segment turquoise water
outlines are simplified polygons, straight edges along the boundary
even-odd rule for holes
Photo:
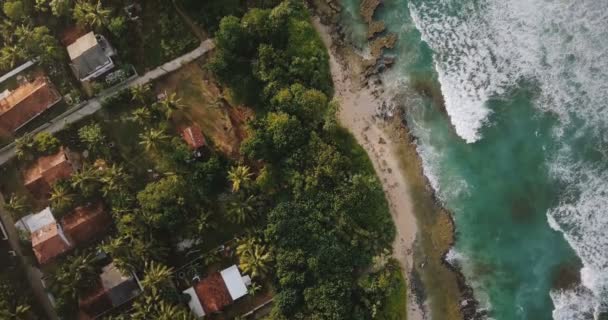
[[[602,319],[601,312],[608,308],[608,108],[608,2],[595,0],[514,0],[510,1],[442,0],[386,0],[378,15],[399,38],[398,46],[389,52],[397,58],[396,66],[383,77],[391,93],[399,94],[398,106],[406,108],[409,125],[418,139],[418,149],[423,159],[425,172],[446,207],[454,213],[457,233],[455,247],[449,255],[450,262],[461,266],[476,295],[493,319],[563,319],[567,320]],[[359,0],[345,1],[349,18],[344,20],[356,41],[362,41],[360,21],[355,18]],[[421,93],[420,88],[440,88],[445,104],[439,99]]]

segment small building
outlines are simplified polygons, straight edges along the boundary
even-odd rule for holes
[[[71,243],[77,246],[87,243],[104,235],[112,224],[112,218],[104,209],[103,205],[100,202],[99,204],[83,207],[78,207],[71,213],[63,218],[61,222],[64,233]]]
[[[219,272],[214,273],[198,282],[194,286],[182,292],[188,294],[191,298],[189,302],[189,306],[192,312],[200,319],[207,314],[218,313],[238,299],[247,294],[247,286],[251,285],[251,280],[249,276],[242,276],[237,266],[234,265]]]
[[[73,248],[72,244],[68,240],[63,232],[62,227],[57,223],[51,223],[33,232],[31,236],[32,247],[35,255],[40,265],[44,265],[47,264],[57,257],[67,252]]]
[[[79,38],[67,47],[68,54],[71,60],[71,67],[76,77],[82,82],[94,79],[114,68],[114,63],[112,59],[115,53],[107,40],[101,35],[96,35],[92,31]]]
[[[79,320],[83,320],[94,319],[109,312],[113,309],[128,303],[141,294],[142,288],[136,276],[132,274],[128,275],[123,274],[112,262],[108,265],[103,267],[96,290],[86,297],[80,299],[79,304],[80,311]]]
[[[72,249],[72,245],[67,238],[62,229],[62,227],[58,224],[49,207],[48,207],[38,213],[34,214],[29,214],[18,221],[15,226],[20,229],[30,233],[33,251],[38,261],[42,265],[47,264],[56,257]]]
[[[59,93],[48,79],[44,77],[39,77],[31,82],[26,82],[22,84],[14,90],[6,90],[0,93],[0,132],[12,133],[17,130],[42,113],[56,104],[62,99]]]
[[[62,147],[58,153],[49,156],[41,157],[30,167],[24,172],[24,183],[26,188],[34,195],[39,197],[49,193],[53,184],[59,180],[69,178],[75,170],[75,169],[71,160],[68,149]]]
[[[201,129],[198,125],[194,124],[191,126],[187,127],[182,130],[182,136],[187,145],[192,149],[196,150],[201,148],[206,145],[206,141]]]
[[[84,207],[79,207],[61,219],[61,223],[58,223],[52,213],[50,208],[45,209],[39,213],[26,216],[19,221],[16,226],[31,233],[32,247],[35,255],[41,265],[47,264],[57,257],[80,245],[85,244],[104,235],[112,223],[112,217],[106,212],[101,204]]]

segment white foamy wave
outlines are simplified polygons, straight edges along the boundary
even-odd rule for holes
[[[466,258],[464,255],[457,251],[455,247],[451,247],[447,254],[446,253],[445,259],[450,265],[455,266],[456,266],[460,263],[466,260]]]
[[[551,298],[554,304],[555,308],[552,314],[554,320],[588,320],[596,318],[595,311],[596,310],[594,294],[586,288],[581,286],[576,287],[576,288],[568,290],[555,290],[550,293]]]
[[[608,43],[608,2],[595,0],[565,1],[520,0],[502,1],[495,0],[479,3],[472,1],[417,0],[409,3],[412,18],[421,33],[423,40],[433,49],[436,68],[450,119],[457,133],[468,142],[474,142],[481,138],[480,131],[491,112],[486,105],[487,99],[498,98],[523,79],[536,83],[541,89],[538,106],[544,110],[557,114],[564,124],[570,122],[572,116],[579,117],[589,123],[605,125],[608,121],[606,102],[608,97]]]
[[[477,5],[443,1],[429,4],[425,2],[417,4],[410,2],[410,9],[413,21],[421,32],[422,38],[434,51],[435,66],[445,102],[447,112],[456,131],[466,142],[471,143],[481,139],[479,132],[491,111],[486,105],[488,99],[500,95],[517,80],[518,66],[511,63],[512,53],[496,51],[502,46],[495,42],[497,38],[504,42],[509,42],[509,39],[504,39],[493,35],[498,31],[493,29],[493,25],[486,20]]]
[[[604,170],[589,168],[582,164],[572,165],[563,164],[554,166],[569,179],[577,179],[574,183],[568,185],[567,190],[563,193],[560,205],[548,212],[548,219],[551,227],[563,233],[570,246],[576,251],[584,266],[581,272],[582,288],[587,289],[586,302],[592,306],[595,313],[599,313],[601,308],[600,301],[608,300],[608,215],[605,210],[608,206],[608,174]],[[560,293],[560,304],[555,303],[557,313],[559,305],[565,304],[576,305],[575,301],[564,302],[566,298],[577,298],[581,292],[572,293]],[[579,318],[565,318],[560,319],[579,319]],[[571,310],[567,308],[563,310]]]

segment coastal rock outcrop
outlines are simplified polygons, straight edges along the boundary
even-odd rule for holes
[[[328,25],[335,25],[339,22],[339,18],[342,8],[339,0],[308,0],[309,5],[314,8],[315,12],[320,19],[323,24]]]

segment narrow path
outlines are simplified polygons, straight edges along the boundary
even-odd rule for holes
[[[63,129],[65,126],[78,121],[83,118],[96,112],[101,108],[103,100],[113,96],[123,89],[139,85],[148,83],[165,75],[179,69],[184,65],[193,61],[215,48],[214,39],[207,39],[200,44],[196,49],[162,65],[136,78],[126,82],[111,90],[111,92],[105,92],[98,96],[89,100],[88,102],[68,111],[31,132],[33,134],[41,132],[55,133]],[[0,165],[5,163],[15,156],[14,142],[9,145],[0,150]]]

